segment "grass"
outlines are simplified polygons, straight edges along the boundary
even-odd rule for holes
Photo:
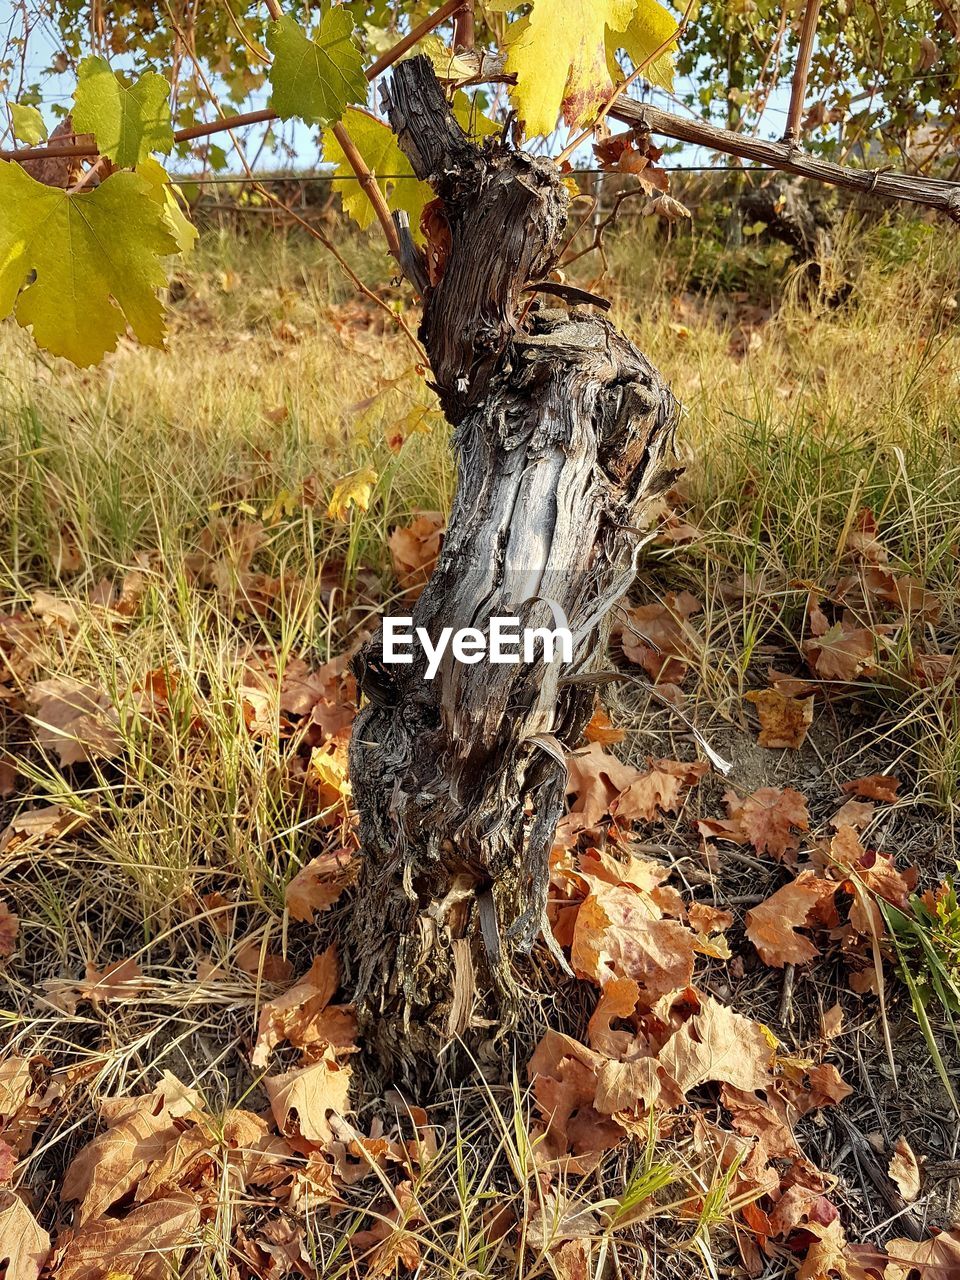
[[[200,1087],[216,1115],[253,1084],[237,1079],[230,1054],[248,1040],[268,984],[261,969],[230,971],[215,993],[196,979],[200,963],[230,967],[243,943],[286,952],[299,972],[316,946],[312,929],[291,927],[283,912],[283,888],[308,858],[318,816],[288,775],[292,743],[268,691],[263,732],[249,733],[245,709],[256,661],[281,672],[300,654],[319,664],[350,647],[395,594],[387,534],[417,510],[447,510],[454,482],[447,438],[417,377],[415,350],[380,311],[359,302],[320,246],[294,238],[241,238],[210,232],[177,284],[168,352],[124,347],[99,370],[79,371],[43,358],[10,323],[0,328],[0,611],[26,610],[41,591],[70,604],[70,621],[42,617],[8,711],[0,704],[0,751],[19,772],[4,818],[35,805],[59,805],[74,825],[58,835],[12,844],[0,857],[0,888],[14,899],[31,946],[6,975],[2,1017],[10,1046],[74,1068],[82,1087],[18,1173],[31,1187],[47,1186],[91,1128],[99,1098],[148,1086],[167,1068]],[[808,593],[833,590],[850,524],[863,506],[874,511],[893,562],[940,597],[938,620],[913,620],[893,637],[825,766],[851,774],[875,758],[907,772],[909,796],[952,820],[960,787],[960,727],[955,666],[931,685],[911,674],[914,648],[954,655],[960,628],[960,333],[954,292],[960,260],[955,234],[919,223],[848,224],[831,269],[854,280],[854,301],[840,309],[809,295],[752,245],[744,270],[705,233],[665,248],[646,221],[628,225],[609,248],[615,316],[669,379],[684,407],[679,446],[688,468],[674,503],[700,531],[691,546],[655,546],[642,567],[646,592],[689,589],[702,601],[690,711],[704,727],[745,726],[743,698],[772,656],[799,669]],[[441,1275],[546,1274],[546,1244],[512,1262],[486,1229],[490,1207],[512,1206],[525,1222],[548,1209],[530,1202],[527,1100],[519,1085],[471,1098],[421,1172],[420,1203],[436,1207],[428,1222],[407,1223]],[[731,1173],[678,1164],[649,1141],[629,1167],[605,1168],[578,1207],[595,1215],[604,1256],[643,1269],[643,1246],[623,1244],[620,1230],[652,1202],[682,1230],[692,1274],[717,1274]],[[36,725],[18,700],[23,684],[67,676],[104,692],[116,713],[119,760],[74,770],[37,744]],[[148,998],[77,1015],[49,1000],[65,978],[136,954],[149,985]],[[324,508],[337,479],[367,465],[379,474],[370,510],[333,523]],[[317,1226],[311,1240],[323,1275],[352,1275],[348,1230]],[[98,583],[138,573],[140,606],[121,622],[97,606]],[[224,1169],[223,1222],[214,1223],[209,1274],[227,1274],[230,1205]],[[747,282],[750,297],[691,293],[691,278]],[[367,278],[385,270],[369,241],[347,246]],[[171,713],[159,723],[143,697],[162,675]],[[653,713],[640,710],[630,732],[642,744]],[[383,1212],[383,1186],[352,1211]],[[396,427],[417,428],[397,450]]]

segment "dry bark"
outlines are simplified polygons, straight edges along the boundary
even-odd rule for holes
[[[409,666],[385,665],[380,633],[360,653],[356,670],[367,701],[357,720],[351,750],[353,791],[360,814],[363,870],[344,948],[366,1042],[390,1077],[427,1090],[439,1066],[453,1076],[469,1061],[463,1046],[494,1073],[518,1010],[517,966],[544,930],[548,859],[565,792],[564,751],[577,745],[594,704],[592,688],[569,680],[602,664],[608,612],[629,586],[645,508],[668,481],[676,403],[647,359],[607,321],[589,309],[549,310],[523,291],[548,275],[560,251],[569,196],[557,167],[496,140],[475,147],[456,123],[426,58],[398,65],[386,100],[392,126],[418,177],[429,181],[443,203],[451,240],[442,277],[425,295],[421,331],[443,407],[455,431],[459,484],[438,566],[412,613],[434,638],[442,627],[486,626],[492,616],[520,616],[530,626],[553,626],[558,605],[576,636],[573,665],[460,665],[447,658],[433,681],[425,681],[422,659]]]

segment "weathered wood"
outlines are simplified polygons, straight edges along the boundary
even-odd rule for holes
[[[875,196],[880,199],[893,200],[924,206],[944,212],[955,222],[960,222],[960,183],[884,169],[857,169],[832,163],[807,152],[795,143],[771,142],[714,126],[702,120],[678,116],[645,103],[638,102],[621,95],[609,112],[611,117],[653,133],[752,161],[756,163],[834,186]]]
[[[676,403],[646,358],[594,310],[548,310],[524,291],[548,275],[561,245],[569,198],[560,173],[550,161],[514,151],[500,140],[474,147],[453,118],[426,58],[397,67],[387,101],[391,123],[418,176],[429,181],[442,201],[451,237],[443,277],[425,296],[421,332],[443,406],[454,428],[459,482],[440,561],[413,612],[434,639],[442,627],[486,626],[492,616],[522,616],[532,626],[554,626],[554,609],[562,609],[576,638],[574,665],[458,665],[447,656],[434,681],[425,681],[423,659],[410,666],[383,665],[382,636],[375,636],[357,659],[360,687],[369,699],[356,722],[351,753],[353,791],[361,819],[363,870],[345,949],[367,1047],[378,1054],[387,1073],[426,1089],[440,1064],[457,1074],[457,1037],[482,1061],[494,1066],[517,1011],[516,963],[541,934],[545,920],[548,857],[566,791],[562,751],[577,744],[592,710],[592,687],[560,684],[560,676],[592,670],[603,656],[607,612],[627,588],[645,506],[667,481]]]

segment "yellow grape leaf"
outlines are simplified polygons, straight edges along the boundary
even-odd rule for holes
[[[83,366],[93,364],[114,348],[128,323],[142,342],[160,347],[164,336],[163,309],[155,290],[167,282],[161,258],[177,253],[177,242],[164,225],[163,211],[142,177],[130,172],[114,173],[95,190],[74,195],[33,180],[17,163],[0,161],[0,318],[13,312],[20,326],[31,328],[39,346]]]
[[[343,124],[371,173],[377,178],[391,209],[407,210],[414,235],[418,233],[421,210],[434,195],[428,184],[418,181],[389,126],[364,110],[350,107],[344,113]],[[375,218],[372,205],[358,182],[333,132],[328,130],[323,136],[323,157],[326,162],[336,165],[336,179],[332,186],[340,193],[344,211],[365,230]]]
[[[80,64],[72,116],[75,132],[92,134],[101,153],[107,156],[119,167],[134,167],[154,151],[169,153],[174,143],[169,102],[170,86],[165,77],[153,72],[146,72],[128,88],[102,57],[90,56]]]
[[[405,210],[409,216],[411,231],[415,239],[422,242],[420,218],[424,206],[434,198],[429,185],[416,179],[409,161],[400,148],[389,126],[362,108],[348,107],[343,115],[343,124],[369,170],[377,179],[391,210]],[[375,217],[371,203],[359,184],[333,132],[327,130],[323,136],[323,159],[336,167],[336,177],[332,187],[340,194],[344,211],[356,220],[361,229],[369,228]],[[466,133],[481,137],[501,132],[501,126],[484,115],[466,93],[460,89],[454,96],[452,111]]]
[[[624,50],[636,69],[658,50],[677,36],[678,26],[672,14],[655,0],[642,0],[627,28],[611,37],[608,46],[610,54],[610,73],[615,82],[621,78],[614,56],[616,46]],[[676,44],[661,51],[645,68],[642,74],[650,83],[669,91],[673,86],[673,52]]]
[[[153,196],[163,208],[163,221],[177,243],[181,256],[187,257],[192,250],[199,236],[197,229],[189,220],[180,202],[182,195],[180,188],[172,182],[169,175],[160,163],[154,157],[149,157],[136,167],[138,173],[149,185]]]
[[[367,95],[367,82],[364,74],[362,54],[354,38],[354,20],[344,6],[334,6],[325,14],[315,41],[309,38],[293,17],[286,15],[268,25],[267,44],[274,59],[268,74],[272,89],[271,106],[282,119],[298,118],[325,126],[341,118],[348,103],[364,102]]]
[[[528,134],[548,134],[556,128],[561,112],[568,123],[575,126],[588,122],[612,90],[609,61],[616,48],[624,47],[632,58],[647,56],[665,37],[655,38],[667,18],[675,32],[677,24],[656,0],[534,0],[529,14],[510,25],[507,32],[507,70],[519,77],[511,95]],[[502,12],[512,7],[512,0],[492,0],[491,7]],[[665,74],[658,61],[649,71],[653,76]]]
[[[378,474],[373,468],[367,467],[350,473],[336,484],[328,508],[328,519],[346,521],[352,506],[363,512],[368,511],[373,488],[379,479]]]
[[[467,134],[477,140],[502,133],[503,126],[496,121],[492,120],[481,111],[474,100],[463,90],[456,90],[452,105],[453,114]]]
[[[15,137],[31,146],[36,146],[47,139],[48,133],[46,125],[38,109],[33,106],[14,104],[10,104],[10,110]]]

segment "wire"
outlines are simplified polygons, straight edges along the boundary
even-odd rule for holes
[[[250,177],[245,175],[196,178],[189,175],[170,174],[171,179],[178,184],[201,186],[226,185],[245,185],[251,183],[291,183],[346,182],[359,180],[355,174],[257,175]],[[661,166],[660,171],[680,173],[720,173],[743,174],[753,172],[775,171],[775,167],[766,165],[725,165],[681,166]],[[617,171],[597,168],[575,168],[565,175],[574,177],[600,175],[617,176]],[[378,174],[377,178],[382,181],[392,181],[417,180],[413,174]]]

